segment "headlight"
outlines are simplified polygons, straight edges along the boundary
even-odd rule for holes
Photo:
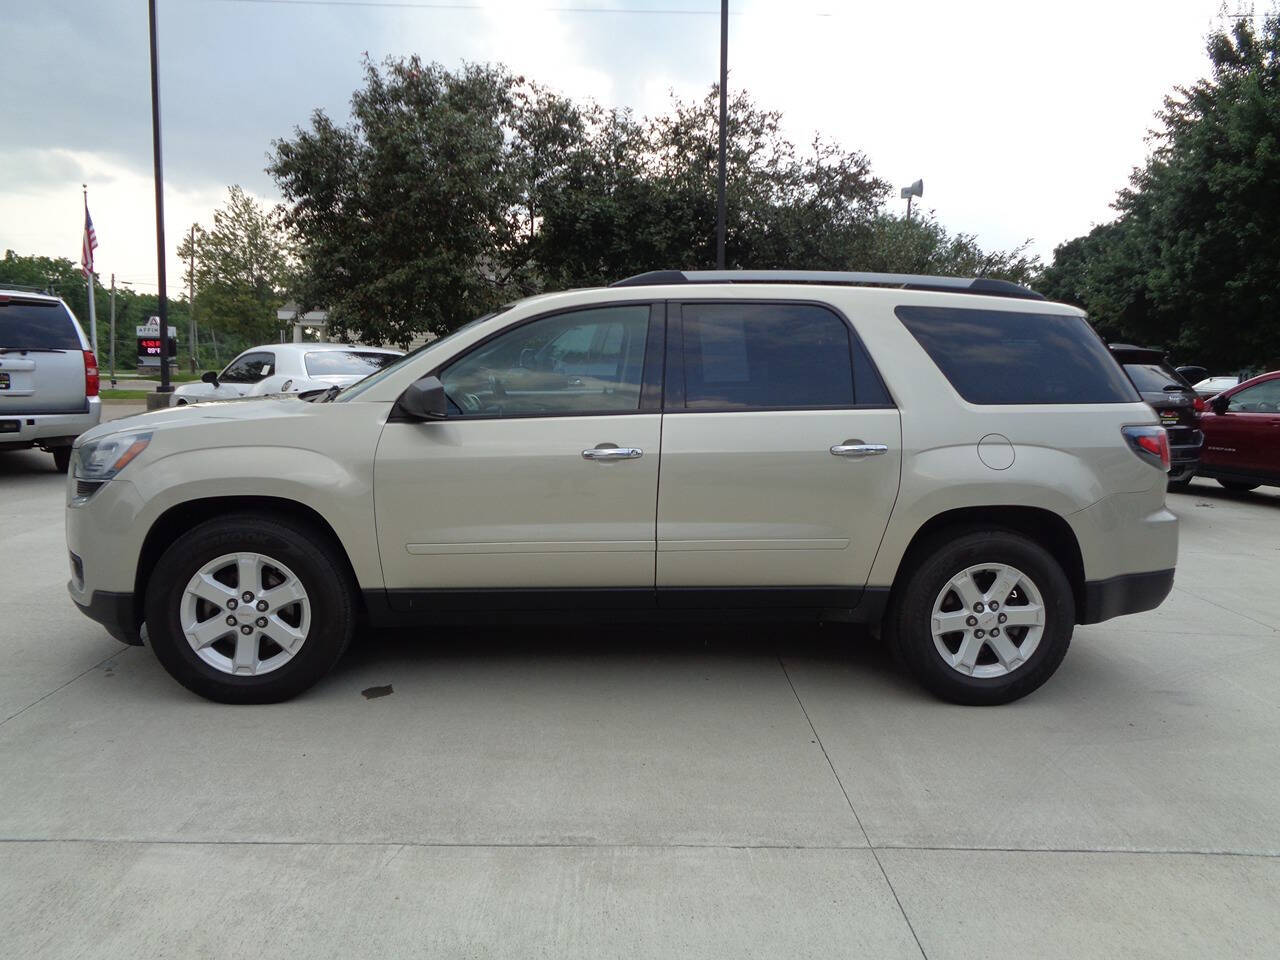
[[[147,447],[152,437],[152,432],[113,435],[88,442],[78,448],[75,472],[76,478],[89,481],[102,482],[112,479]]]

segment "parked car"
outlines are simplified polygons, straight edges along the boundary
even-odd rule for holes
[[[1280,371],[1273,371],[1253,378],[1221,393],[1212,400],[1202,422],[1206,440],[1198,475],[1216,479],[1227,490],[1248,491],[1262,485],[1280,486]]]
[[[1171,455],[1169,482],[1170,486],[1185,486],[1190,482],[1199,463],[1203,438],[1199,423],[1204,404],[1193,388],[1167,361],[1161,351],[1124,344],[1111,344],[1109,348],[1145,402],[1153,408],[1168,433]]]
[[[100,422],[99,369],[88,338],[67,305],[60,298],[0,287],[0,451],[37,447],[52,454],[56,470],[66,473],[75,437]]]
[[[384,626],[544,614],[582,618],[605,639],[608,624],[639,618],[802,617],[881,628],[912,673],[936,695],[968,705],[1009,702],[1041,686],[1062,662],[1075,626],[1156,607],[1172,588],[1178,521],[1164,506],[1168,437],[1079,310],[1003,281],[822,272],[662,271],[591,289],[533,297],[462,327],[319,403],[284,399],[161,410],[98,428],[78,441],[66,512],[73,601],[120,639],[139,643],[143,629],[160,662],[181,683],[212,700],[272,702],[303,692],[337,663],[359,621]],[[528,359],[572,331],[581,353],[568,373]]]
[[[273,394],[301,393],[348,385],[378,370],[404,354],[400,350],[328,343],[291,343],[269,344],[250,348],[236,357],[220,372],[206,371],[201,382],[179,385],[174,391],[174,405]]]
[[[1197,394],[1202,398],[1207,400],[1240,383],[1239,376],[1218,376],[1208,377],[1195,383],[1194,388]]]

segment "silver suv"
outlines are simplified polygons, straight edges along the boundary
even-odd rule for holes
[[[67,471],[74,439],[100,422],[99,371],[93,351],[80,325],[62,299],[51,296],[0,288],[0,451],[38,447],[53,454],[55,466],[61,473]]]
[[[1062,662],[1075,626],[1156,607],[1172,588],[1178,525],[1163,503],[1169,450],[1165,432],[1079,310],[1002,281],[844,273],[663,272],[593,289],[533,297],[479,320],[316,402],[278,398],[174,408],[102,426],[78,441],[66,499],[72,599],[120,639],[139,643],[143,623],[156,655],[177,680],[206,697],[229,702],[277,701],[306,689],[335,664],[360,623],[403,626],[482,617],[516,622],[528,611],[598,620],[792,617],[868,623],[885,633],[912,674],[937,695],[966,704],[1006,703],[1040,687]]]

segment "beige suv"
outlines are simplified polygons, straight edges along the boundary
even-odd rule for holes
[[[275,398],[165,410],[101,426],[78,440],[66,500],[74,602],[124,642],[147,640],[175,679],[204,696],[227,702],[273,702],[304,691],[336,664],[360,622],[383,626],[496,617],[514,623],[533,610],[565,617],[780,616],[875,624],[926,688],[954,702],[989,705],[1019,698],[1046,682],[1066,654],[1074,626],[1156,607],[1172,588],[1177,522],[1164,506],[1167,437],[1080,311],[1001,281],[875,274],[665,271],[594,289],[533,297],[486,316],[318,402]]]

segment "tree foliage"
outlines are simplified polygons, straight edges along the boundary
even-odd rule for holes
[[[284,219],[299,243],[299,300],[330,309],[332,330],[370,341],[407,342],[422,331],[440,334],[503,302],[542,290],[597,285],[651,269],[714,267],[718,138],[718,90],[695,102],[673,101],[670,111],[651,119],[568,99],[497,66],[467,66],[455,72],[414,58],[365,63],[365,86],[353,94],[351,122],[343,126],[317,110],[308,126],[275,143],[269,168],[286,200]],[[970,235],[951,236],[935,221],[923,217],[907,222],[880,212],[889,192],[864,155],[817,138],[802,149],[783,136],[780,113],[763,109],[739,91],[729,106],[726,260],[729,267],[867,269],[971,272],[1026,281],[1039,266],[1022,248],[1007,253],[985,254]]]
[[[176,253],[188,265],[183,276],[188,285],[192,280],[191,262],[194,252],[194,280],[196,317],[201,324],[213,327],[229,339],[257,342],[275,340],[279,326],[275,312],[284,303],[293,272],[289,241],[279,213],[261,205],[237,185],[229,186],[227,202],[212,213],[212,227],[194,226],[194,233],[185,236]]]
[[[1200,363],[1220,370],[1280,365],[1280,325],[1277,321],[1280,270],[1275,241],[1280,235],[1280,16],[1273,12],[1258,24],[1240,17],[1208,37],[1211,75],[1188,87],[1179,87],[1163,101],[1149,159],[1115,200],[1118,218],[1058,247],[1040,285],[1046,295],[1083,305],[1104,334],[1163,346],[1181,361]]]

